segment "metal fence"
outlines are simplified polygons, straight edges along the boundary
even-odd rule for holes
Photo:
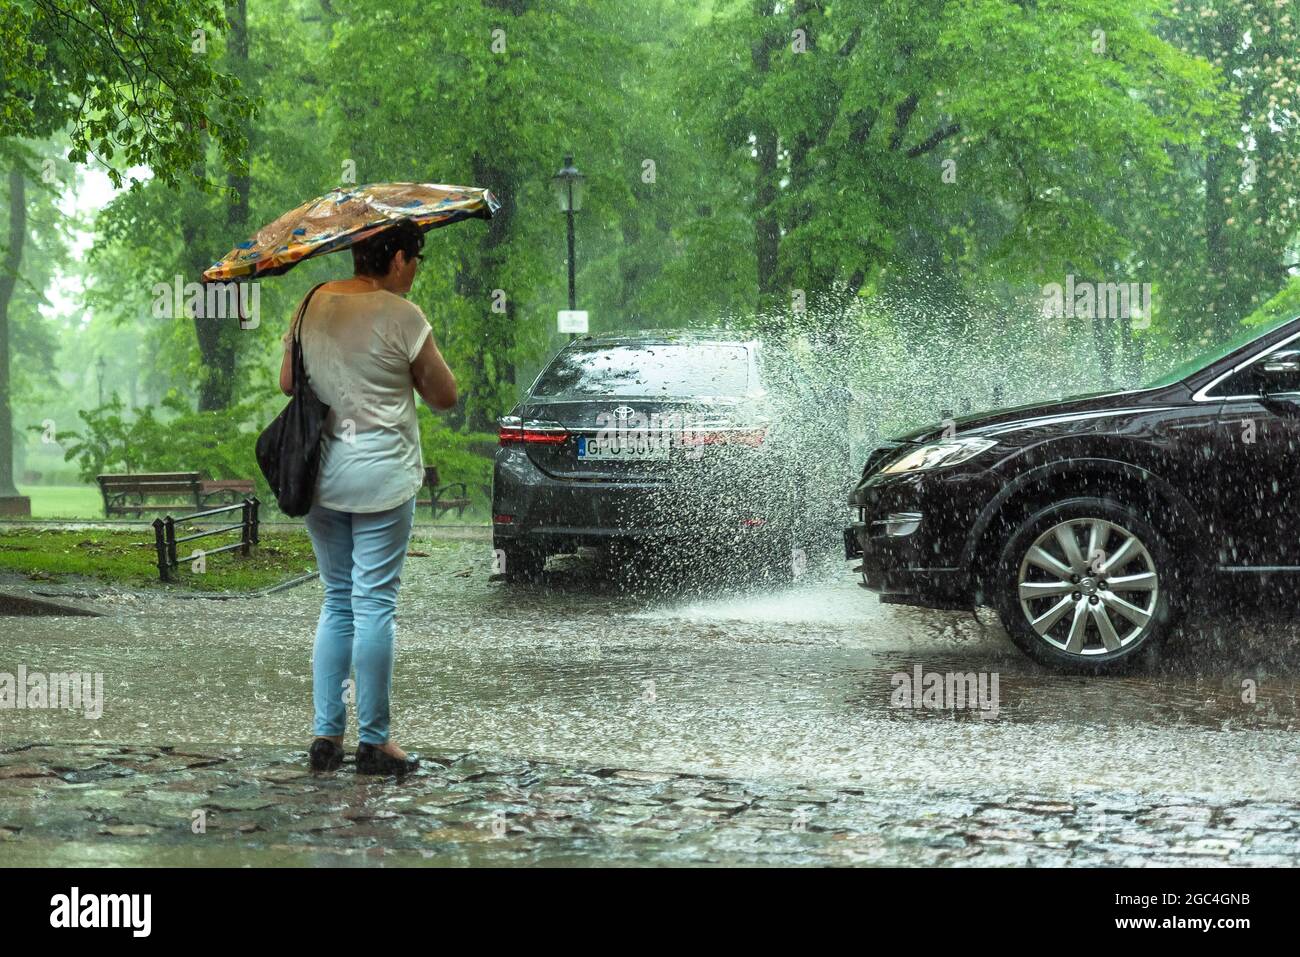
[[[167,515],[154,521],[155,545],[160,578],[164,582],[172,581],[181,561],[191,562],[196,559],[238,549],[246,557],[259,540],[259,500],[252,496],[242,502],[178,517]],[[176,525],[236,511],[242,512],[240,522],[180,537],[176,537]],[[240,540],[211,550],[193,552],[184,558],[178,558],[178,545],[208,537],[227,533],[235,530],[240,530]]]

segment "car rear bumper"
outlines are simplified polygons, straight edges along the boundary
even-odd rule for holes
[[[525,545],[549,552],[563,552],[580,545],[600,545],[618,539],[678,541],[737,536],[760,537],[780,528],[779,512],[748,495],[711,494],[694,487],[676,486],[670,482],[591,481],[557,478],[542,471],[522,452],[504,448],[496,458],[493,489],[493,535],[496,546]]]

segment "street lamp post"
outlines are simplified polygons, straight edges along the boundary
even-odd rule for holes
[[[574,213],[581,209],[585,177],[575,168],[572,154],[565,155],[564,167],[552,177],[552,185],[561,209],[566,214],[567,222],[568,266],[568,304],[570,310],[576,310],[576,275]],[[574,334],[570,333],[570,339],[574,338]]]
[[[104,403],[103,394],[103,383],[106,366],[104,356],[100,355],[96,364],[98,387],[98,405],[102,407]]]

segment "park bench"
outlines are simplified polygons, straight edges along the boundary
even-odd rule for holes
[[[431,514],[435,519],[441,514],[455,510],[458,518],[462,517],[464,511],[470,504],[466,483],[460,482],[441,484],[437,466],[426,466],[424,470],[424,486],[430,490],[430,498],[417,500],[417,506],[430,505]]]
[[[255,494],[255,485],[254,480],[234,479],[232,480],[201,480],[199,493],[202,505],[207,505],[216,503],[233,504],[239,503]]]
[[[145,512],[165,512],[175,509],[175,499],[182,498],[197,509],[201,507],[202,484],[198,472],[172,472],[168,473],[138,473],[122,475],[98,475],[97,480],[102,494],[106,517],[131,513],[139,517]],[[164,496],[173,500],[170,504],[150,503],[150,498]]]
[[[139,518],[143,512],[166,512],[175,508],[178,498],[198,509],[214,503],[237,504],[254,495],[255,489],[253,480],[202,480],[197,472],[173,472],[169,473],[139,473],[120,475],[98,475],[97,479],[103,498],[106,518],[118,514],[133,514]],[[154,496],[172,500],[162,504],[150,501]]]

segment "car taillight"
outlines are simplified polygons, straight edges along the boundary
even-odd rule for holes
[[[499,420],[499,445],[504,446],[514,444],[533,444],[556,445],[563,444],[569,437],[568,429],[558,423],[535,421],[524,422],[514,416],[507,416]]]

